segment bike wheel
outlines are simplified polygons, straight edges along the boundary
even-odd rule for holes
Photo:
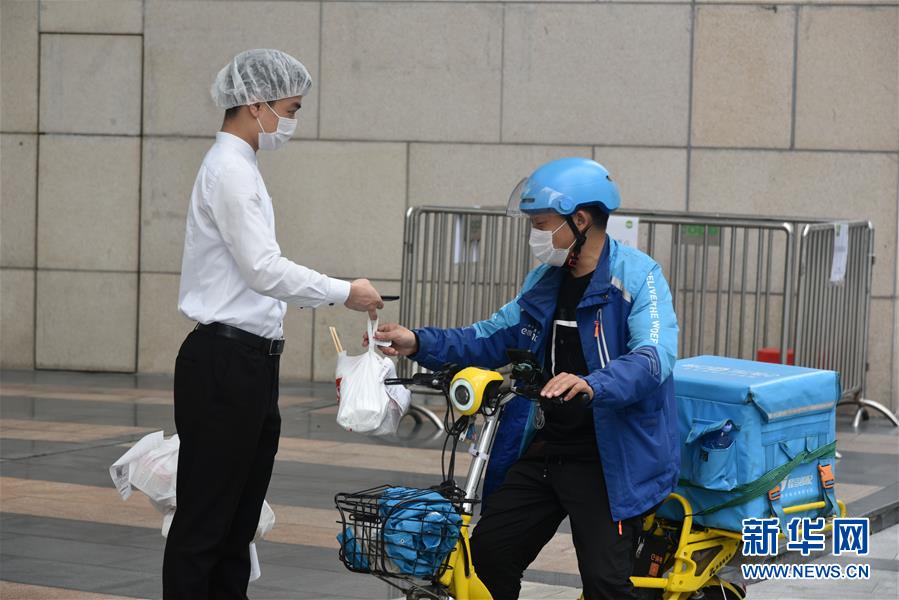
[[[745,590],[741,589],[741,586],[733,586],[738,589],[736,590],[720,585],[702,587],[691,596],[691,600],[744,600],[746,595]]]
[[[436,587],[431,589],[413,588],[407,591],[404,600],[449,600],[449,596],[445,589]]]

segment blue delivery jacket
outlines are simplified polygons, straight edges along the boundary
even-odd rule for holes
[[[585,378],[594,391],[593,412],[597,441],[613,518],[616,522],[642,514],[664,500],[677,483],[680,467],[680,449],[672,372],[676,357],[678,329],[670,292],[659,265],[645,254],[607,237],[602,255],[576,312],[583,352],[589,373]],[[446,329],[424,328],[415,330],[419,341],[419,351],[410,358],[433,371],[448,363],[494,369],[508,363],[506,349],[528,349],[543,360],[547,336],[555,311],[564,269],[542,265],[529,273],[519,294],[488,319],[463,328]],[[522,454],[534,437],[535,404],[521,396],[510,401],[502,412],[485,479],[483,495],[485,499],[500,485],[508,469]]]

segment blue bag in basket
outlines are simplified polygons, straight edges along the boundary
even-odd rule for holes
[[[455,546],[459,536],[462,520],[451,503],[437,492],[403,487],[395,487],[386,489],[381,499],[379,509],[383,523],[383,537],[386,554],[402,572],[420,578],[428,578],[435,574],[448,554]]]

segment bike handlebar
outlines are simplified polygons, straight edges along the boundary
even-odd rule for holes
[[[520,396],[527,398],[533,402],[548,403],[555,405],[560,405],[565,403],[564,396],[559,396],[548,398],[540,396],[540,392],[542,391],[542,387],[538,386],[513,386],[510,391]],[[586,392],[580,392],[569,401],[577,401],[586,404],[592,400]]]
[[[417,373],[408,378],[392,378],[384,380],[385,385],[419,386],[441,391],[446,395],[449,390],[449,383],[460,369],[453,364],[444,369],[430,373]],[[564,403],[563,396],[548,398],[540,397],[543,385],[535,384],[528,384],[516,386],[503,386],[497,389],[495,398],[498,398],[510,393],[527,398],[531,401],[543,404],[548,403],[555,405],[560,405]],[[585,392],[581,392],[571,399],[586,404],[591,401],[589,395]]]

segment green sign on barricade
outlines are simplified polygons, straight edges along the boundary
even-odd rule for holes
[[[681,235],[682,243],[697,245],[702,245],[706,240],[710,246],[720,246],[720,228],[716,226],[694,225],[681,225]]]

